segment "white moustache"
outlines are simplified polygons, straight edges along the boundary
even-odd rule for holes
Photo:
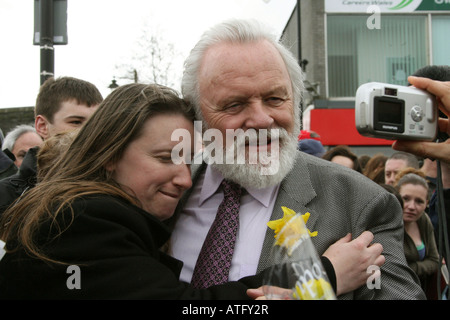
[[[274,129],[259,129],[261,130],[250,129],[245,132],[241,130],[234,135],[235,138],[234,143],[234,147],[238,148],[248,146],[264,146],[269,144],[275,141],[283,140],[289,136],[286,130],[282,128],[276,128]]]

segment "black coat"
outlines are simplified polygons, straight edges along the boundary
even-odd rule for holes
[[[68,229],[54,239],[57,231],[48,223],[43,225],[39,232],[40,238],[39,243],[43,246],[48,257],[68,264],[47,263],[29,256],[22,250],[6,254],[0,262],[0,298],[5,299],[166,299],[247,299],[246,290],[248,285],[254,288],[262,284],[262,276],[249,277],[237,282],[233,282],[203,290],[196,290],[178,280],[182,262],[162,253],[159,249],[170,236],[168,229],[158,220],[146,212],[122,200],[108,196],[101,195],[77,200],[73,202],[74,218]],[[71,220],[70,210],[60,213],[58,220],[64,228]],[[71,265],[77,265],[79,269],[72,269]],[[75,288],[78,283],[81,289]]]
[[[5,178],[0,181],[0,215],[14,202],[23,194],[23,192],[35,186],[36,182],[37,170],[37,154],[40,147],[35,147],[29,149],[25,156],[21,166],[18,172]]]
[[[11,158],[8,157],[6,153],[2,150],[0,150],[0,179],[3,179],[17,173],[18,169]]]

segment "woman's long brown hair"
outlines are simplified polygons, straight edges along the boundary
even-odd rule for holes
[[[104,100],[96,111],[81,129],[65,152],[59,156],[55,164],[49,169],[36,186],[28,191],[4,212],[0,220],[0,238],[7,243],[6,248],[9,252],[21,246],[30,254],[44,260],[57,262],[46,256],[36,242],[36,238],[41,224],[50,221],[59,234],[65,230],[70,223],[59,226],[56,219],[62,210],[71,209],[71,203],[78,198],[94,194],[106,194],[123,198],[134,204],[139,205],[136,199],[119,186],[112,178],[110,173],[106,168],[107,164],[116,163],[122,156],[127,146],[134,140],[138,138],[145,121],[156,114],[181,114],[193,122],[194,113],[179,96],[177,92],[169,88],[159,85],[130,84],[118,88],[114,91]]]

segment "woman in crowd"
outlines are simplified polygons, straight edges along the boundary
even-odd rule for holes
[[[340,164],[361,173],[362,171],[357,155],[353,153],[349,147],[345,145],[340,145],[334,147],[326,152],[322,157],[323,159]]]
[[[403,200],[403,218],[405,231],[404,236],[404,248],[405,254],[408,264],[420,279],[422,287],[426,293],[430,285],[430,281],[439,268],[439,257],[435,240],[433,228],[430,220],[425,212],[429,197],[428,183],[417,169],[415,173],[411,172],[412,168],[408,168],[405,172],[398,173],[398,180],[396,186]]]
[[[370,179],[379,184],[384,184],[385,182],[385,169],[384,171],[386,161],[388,157],[381,153],[378,153],[371,157],[364,168],[362,172],[362,173]]]
[[[203,290],[196,290],[178,280],[181,262],[162,253],[159,249],[168,239],[170,233],[162,222],[172,215],[183,192],[191,186],[190,168],[187,161],[193,151],[193,112],[173,90],[159,85],[130,84],[118,88],[107,97],[95,113],[76,135],[69,146],[62,147],[63,153],[52,167],[47,167],[39,183],[3,214],[0,224],[0,238],[6,242],[7,253],[0,262],[0,298],[7,299],[117,299],[246,299],[248,286],[257,287],[262,283],[258,276]],[[189,141],[172,141],[172,133],[177,129],[190,134]]]

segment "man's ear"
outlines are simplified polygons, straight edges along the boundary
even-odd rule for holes
[[[35,119],[35,127],[36,131],[44,140],[48,138],[49,134],[49,128],[48,121],[45,117],[41,115],[37,115]]]

